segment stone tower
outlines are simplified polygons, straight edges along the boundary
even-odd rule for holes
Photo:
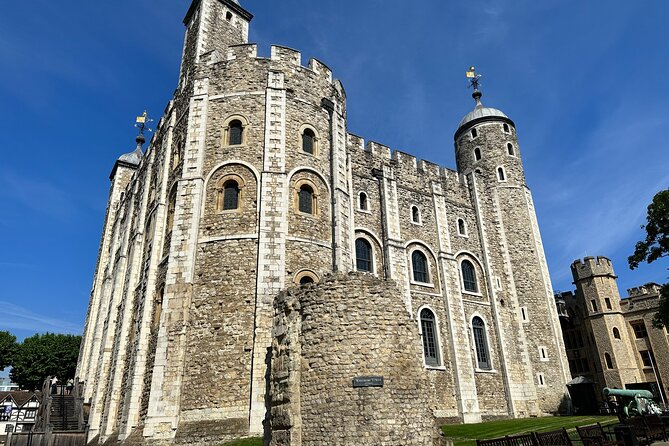
[[[597,359],[593,358],[598,365],[597,369],[601,375],[598,382],[603,382],[612,387],[624,388],[627,383],[642,382],[637,364],[636,353],[631,347],[635,342],[630,337],[625,316],[622,312],[615,274],[610,259],[602,256],[597,256],[575,261],[571,266],[571,270],[577,290],[577,294],[583,299],[583,305],[587,312],[586,321],[587,330],[593,338],[597,351]]]
[[[463,118],[454,137],[458,169],[466,179],[475,210],[477,226],[483,249],[482,261],[492,298],[490,303],[495,328],[498,332],[499,349],[504,353],[501,359],[510,412],[518,414],[536,414],[536,403],[541,406],[555,404],[556,393],[547,383],[564,382],[569,381],[569,369],[565,358],[560,326],[554,303],[551,284],[531,193],[526,183],[516,131],[515,123],[499,110],[484,106],[481,101],[482,93],[476,89],[473,94],[475,109]],[[533,380],[537,386],[531,389],[521,384]]]
[[[345,91],[327,66],[313,58],[304,66],[299,51],[272,45],[269,57],[258,57],[256,44],[246,43],[251,15],[233,0],[194,0],[184,19],[186,30],[178,85],[147,148],[121,157],[115,168],[78,368],[91,409],[89,438],[187,443],[205,443],[261,434],[272,413],[269,391],[272,371],[282,368],[272,362],[276,298],[288,288],[319,282],[332,273],[357,272],[384,280],[392,306],[355,303],[365,310],[365,329],[375,336],[398,323],[415,345],[397,344],[403,358],[413,358],[412,370],[420,375],[421,410],[442,421],[476,422],[484,418],[519,417],[555,412],[561,404],[568,373],[544,254],[529,190],[526,186],[513,122],[500,111],[482,106],[478,90],[475,109],[462,120],[455,134],[458,170],[448,169],[354,135],[347,130]],[[346,318],[327,318],[327,328],[317,323],[312,329],[334,331],[345,344]],[[358,367],[343,360],[340,386],[348,386]],[[388,357],[379,357],[379,374],[403,377],[383,370],[393,362],[393,348],[383,348]],[[332,286],[344,294],[355,281],[343,281]],[[301,356],[295,362],[308,367],[313,358]],[[328,309],[314,292],[314,308]],[[318,353],[307,337],[304,352]]]

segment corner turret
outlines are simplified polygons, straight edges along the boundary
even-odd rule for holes
[[[461,121],[454,136],[458,171],[465,175],[474,172],[492,187],[499,186],[512,186],[525,185],[525,180],[516,133],[515,124],[507,115],[498,109],[484,106],[481,101],[482,94],[477,84],[472,95],[476,105],[473,110],[465,115]]]

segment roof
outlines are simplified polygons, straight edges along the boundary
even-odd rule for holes
[[[118,159],[118,161],[134,165],[139,165],[143,154],[142,153],[141,148],[138,147],[135,151],[121,155]]]
[[[489,107],[484,106],[479,102],[476,106],[473,111],[469,112],[460,122],[459,127],[462,127],[468,123],[477,119],[488,117],[498,117],[502,118],[509,119],[503,112],[497,109]]]
[[[0,402],[5,401],[7,397],[11,397],[14,401],[19,408],[24,405],[31,400],[33,396],[39,400],[35,392],[29,391],[0,391]]]

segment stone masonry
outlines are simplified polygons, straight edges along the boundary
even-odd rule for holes
[[[280,426],[287,437],[301,436],[304,444],[318,444],[313,429],[326,429],[314,416],[319,410],[343,420],[344,405],[329,403],[351,392],[349,379],[370,371],[359,350],[367,339],[378,341],[379,351],[369,352],[389,380],[379,400],[365,399],[379,416],[364,421],[392,444],[413,428],[413,438],[427,438],[434,422],[475,422],[485,419],[532,416],[556,412],[563,402],[569,371],[533,201],[526,183],[515,123],[499,110],[482,105],[480,92],[474,91],[475,106],[454,129],[457,170],[447,169],[348,132],[345,89],[325,64],[312,58],[305,67],[298,50],[272,45],[269,57],[258,57],[256,45],[247,42],[252,15],[235,0],[193,0],[185,18],[184,48],[178,86],[144,152],[141,137],[134,152],[121,156],[112,170],[110,193],[78,367],[91,408],[89,437],[99,442],[205,444],[263,433],[268,425]],[[283,413],[300,423],[287,425],[272,417],[277,396],[269,393],[275,370],[277,306],[286,304],[289,295],[292,304],[331,318],[330,324],[289,324],[304,361],[318,361],[318,376],[338,376],[332,399],[309,401],[319,385],[308,372],[300,375],[296,393],[306,392],[303,409],[291,405]],[[414,425],[392,428],[391,410],[418,414]],[[369,326],[347,344],[343,333],[365,320]],[[393,357],[408,371],[398,376],[388,365]],[[360,402],[379,389],[355,390]],[[405,407],[398,403],[398,395],[412,395]],[[327,339],[342,339],[331,346]]]

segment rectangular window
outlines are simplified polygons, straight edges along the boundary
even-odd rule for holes
[[[546,386],[544,374],[542,373],[538,373],[537,375],[537,379],[539,387],[543,387]]]
[[[611,302],[610,298],[605,298],[605,303],[608,310],[611,310],[612,308]]]
[[[642,361],[644,367],[652,367],[652,362],[651,355],[650,351],[646,350],[642,351],[639,352],[639,353],[641,357]]]
[[[647,331],[645,325],[646,324],[642,321],[634,321],[636,322],[631,322],[631,325],[634,331],[636,339],[640,339],[648,337]]]
[[[598,308],[597,304],[595,300],[591,300],[592,310],[594,312],[598,312]]]
[[[540,346],[539,349],[539,359],[544,362],[549,360],[547,355],[547,351],[546,347],[542,346]]]

